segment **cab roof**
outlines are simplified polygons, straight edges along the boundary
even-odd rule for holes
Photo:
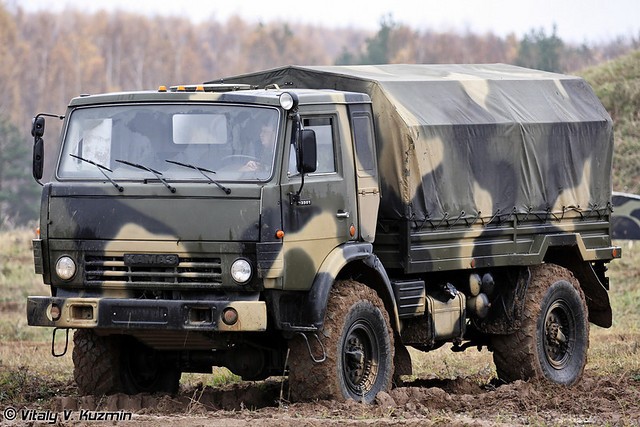
[[[75,98],[70,102],[70,107],[93,105],[147,102],[217,102],[279,106],[279,96],[285,92],[295,93],[298,97],[300,104],[339,103],[371,103],[370,98],[366,94],[332,90],[290,89],[281,89],[277,87],[257,89],[256,86],[244,85],[210,84],[206,85],[191,85],[179,86],[185,90],[174,90],[177,86],[167,90],[164,86],[155,91],[141,91],[119,92],[90,95],[83,95]],[[200,86],[203,90],[197,90]]]

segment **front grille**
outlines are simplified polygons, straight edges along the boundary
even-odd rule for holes
[[[222,271],[220,258],[181,258],[178,266],[147,267],[129,266],[125,265],[123,256],[111,257],[85,255],[84,261],[84,286],[119,287],[131,289],[192,289],[213,288],[222,286],[221,271]]]

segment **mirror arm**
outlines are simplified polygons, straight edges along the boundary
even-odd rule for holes
[[[296,150],[296,160],[298,168],[302,161],[301,154],[301,149],[300,147],[303,127],[301,118],[297,108],[296,108],[289,113],[289,117],[292,119],[294,128],[294,146]],[[305,180],[305,173],[301,171],[301,184],[296,193],[290,193],[290,204],[300,204],[300,195],[304,186]]]
[[[66,117],[63,115],[61,115],[49,113],[39,113],[35,116],[35,120],[36,119],[41,116],[56,118],[62,120]]]
[[[305,180],[305,175],[303,172],[301,175],[301,183],[299,188],[297,191],[293,196],[293,198],[294,202],[298,202],[300,199],[300,195],[304,186]]]

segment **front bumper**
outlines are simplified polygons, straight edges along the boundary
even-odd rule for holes
[[[262,301],[227,301],[149,300],[113,298],[74,298],[40,297],[33,296],[27,299],[27,317],[29,325],[79,329],[84,328],[116,329],[125,330],[140,329],[206,331],[266,331],[267,325],[266,303]],[[59,315],[55,321],[54,316],[58,311]],[[222,318],[226,314],[227,324]],[[229,323],[235,317],[235,322]]]

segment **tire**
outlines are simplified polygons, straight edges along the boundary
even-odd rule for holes
[[[72,358],[74,365],[74,378],[78,388],[79,395],[101,395],[117,393],[123,391],[117,367],[121,348],[113,337],[104,337],[96,335],[92,329],[79,329],[74,332],[74,346],[72,354]]]
[[[290,341],[289,370],[289,382],[292,400],[297,401],[323,399],[345,400],[350,399],[366,403],[372,403],[378,392],[390,390],[393,372],[394,342],[388,315],[380,298],[375,291],[356,281],[348,280],[336,282],[329,297],[323,330],[318,335],[326,351],[326,360],[320,364],[312,361],[305,340],[299,336]],[[313,337],[308,340],[316,357],[323,351]]]
[[[118,393],[135,394],[144,392],[151,393],[157,392],[175,394],[178,390],[181,371],[176,367],[171,365],[164,354],[150,349],[132,337],[118,336],[100,336],[90,329],[79,329],[74,334],[74,347],[72,356],[74,364],[74,377],[80,395],[102,395]]]
[[[545,264],[531,268],[531,277],[526,296],[520,329],[513,334],[504,336],[493,336],[492,343],[494,352],[493,357],[499,379],[509,382],[516,380],[541,379],[564,385],[572,385],[578,382],[582,376],[587,359],[587,352],[589,344],[589,330],[588,313],[584,295],[576,279],[567,269],[553,264]]]
[[[147,393],[161,393],[174,394],[178,392],[181,373],[178,367],[169,360],[164,353],[151,349],[134,338],[130,337],[122,337],[123,344],[120,359],[120,376],[124,393],[128,394]]]

